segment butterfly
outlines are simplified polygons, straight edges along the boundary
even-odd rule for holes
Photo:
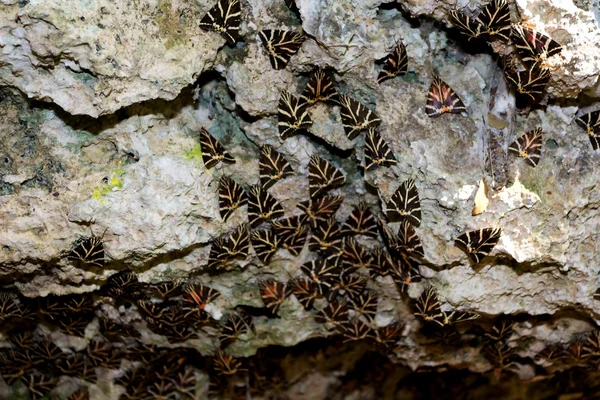
[[[379,167],[388,167],[397,164],[397,160],[395,158],[388,145],[377,130],[371,127],[367,132],[365,140],[364,154],[365,164],[365,170],[369,171],[377,169]]]
[[[437,117],[445,113],[454,113],[458,114],[466,111],[464,104],[455,92],[443,81],[437,76],[435,76],[430,87],[426,105],[426,112],[429,117]]]
[[[315,199],[324,194],[328,190],[343,185],[345,182],[345,178],[344,174],[327,160],[322,158],[315,154],[311,157],[308,168],[309,185],[310,195],[311,199]]]
[[[297,98],[286,91],[282,91],[278,107],[278,126],[281,139],[285,140],[295,134],[307,131],[313,123],[308,113],[307,103]]]
[[[528,67],[530,67],[535,64],[542,64],[550,57],[560,53],[562,50],[562,46],[551,38],[532,29],[518,25],[514,25],[512,31],[512,38],[524,64]]]
[[[284,158],[282,154],[277,151],[270,145],[263,145],[261,149],[261,154],[259,158],[259,166],[261,187],[266,190],[272,186],[281,179],[293,175],[293,171],[288,161]]]
[[[302,227],[305,223],[307,217],[303,215],[298,215],[296,216],[289,217],[273,222],[273,227],[275,234],[280,241],[284,242],[288,241],[302,231]]]
[[[417,316],[422,318],[426,322],[435,322],[443,317],[439,301],[433,287],[429,286],[423,292],[417,300],[416,304],[417,312],[413,313]]]
[[[282,247],[295,257],[299,255],[304,247],[309,227],[306,225],[300,225],[297,231],[293,233],[290,237],[283,241]]]
[[[593,150],[597,150],[600,146],[600,111],[595,111],[590,113],[582,115],[575,120],[578,125],[585,129],[590,139],[592,146]]]
[[[209,254],[209,258],[207,268],[217,268],[229,260],[229,253],[226,247],[226,240],[223,238],[215,238],[212,242]]]
[[[354,208],[344,223],[341,230],[342,235],[362,235],[377,239],[377,225],[372,213],[367,204],[363,201],[361,201],[358,206]]]
[[[488,338],[493,341],[499,342],[500,341],[505,341],[512,335],[514,323],[508,316],[504,318],[499,318],[493,326],[491,332],[486,332],[485,335]]]
[[[386,222],[382,217],[378,216],[377,219],[377,223],[384,243],[390,252],[397,252],[399,245],[399,239],[396,233],[394,233],[392,229],[388,226]]]
[[[391,198],[386,204],[386,215],[388,219],[393,222],[404,220],[407,220],[415,226],[419,227],[421,220],[421,210],[418,192],[414,180],[407,180],[401,184]]]
[[[318,259],[307,262],[300,267],[301,271],[311,278],[317,285],[320,294],[325,294],[332,285],[332,283],[336,280],[339,270],[337,266],[324,259]]]
[[[377,78],[378,85],[386,80],[395,78],[394,77],[403,75],[407,73],[407,56],[406,49],[403,43],[399,41],[392,52],[386,57],[384,65],[379,74]]]
[[[364,246],[360,245],[353,237],[350,237],[345,240],[345,243],[343,257],[343,265],[347,267],[356,269],[363,268],[372,269],[373,258],[369,253]]]
[[[400,253],[395,257],[391,257],[391,268],[390,272],[394,281],[398,285],[400,290],[403,291],[412,283],[421,281],[421,276],[418,264],[404,253]]]
[[[510,9],[506,0],[491,0],[483,9],[477,17],[477,19],[481,25],[482,30],[489,39],[500,39],[507,43],[510,39],[511,26]]]
[[[459,31],[462,35],[468,36],[469,40],[473,39],[477,39],[484,36],[484,32],[483,27],[480,21],[465,14],[459,11],[451,10],[449,20]]]
[[[519,71],[509,68],[505,68],[504,72],[505,78],[516,88],[516,104],[518,108],[524,108],[539,103],[543,97],[544,91],[550,79],[550,73],[548,69],[542,67],[538,64],[534,64],[530,69]]]
[[[346,302],[342,300],[343,301],[334,301],[330,302],[327,306],[317,313],[316,317],[316,321],[322,323],[331,323],[337,326],[341,326],[348,318],[348,307]]]
[[[324,222],[335,213],[343,202],[343,197],[339,196],[325,196],[315,200],[313,199],[301,202],[296,206],[304,211],[306,216],[308,217],[311,222],[311,227],[315,228],[319,223]]]
[[[312,251],[326,251],[332,247],[339,246],[342,241],[341,231],[339,225],[334,217],[330,217],[327,221],[317,224],[317,227],[313,231],[309,244],[309,249]]]
[[[470,231],[462,234],[455,239],[455,245],[466,253],[471,260],[475,263],[478,263],[490,253],[499,240],[502,233],[502,228],[485,228],[480,230]]]
[[[302,94],[301,98],[305,101],[308,106],[311,106],[320,101],[327,103],[337,103],[338,99],[338,94],[335,88],[333,79],[330,74],[322,70],[317,70],[311,74],[306,87]]]
[[[518,370],[518,367],[515,366],[515,349],[502,342],[498,342],[486,345],[482,349],[482,353],[487,360],[491,363],[494,368],[494,374],[498,380],[499,376],[503,370],[511,369]]]
[[[263,188],[257,185],[255,185],[250,188],[250,192],[248,202],[248,214],[251,227],[255,227],[265,221],[282,217],[284,214],[284,210],[280,203],[268,192]]]
[[[394,249],[411,257],[416,256],[424,257],[424,251],[420,239],[417,235],[413,226],[407,219],[401,221],[397,236],[397,240],[396,245]]]
[[[357,297],[361,295],[364,291],[368,280],[365,276],[358,274],[353,273],[349,273],[348,270],[343,270],[339,273],[337,281],[332,287],[332,292],[338,292],[342,291],[352,299]]]
[[[185,302],[192,303],[196,309],[203,310],[210,303],[217,299],[221,295],[219,291],[210,287],[202,285],[196,285],[189,283],[182,288],[185,294],[184,299]]]
[[[372,252],[373,256],[373,262],[369,271],[371,277],[382,276],[387,276],[393,268],[393,261],[390,255],[384,248],[380,247],[376,247]]]
[[[524,158],[527,163],[536,168],[541,156],[542,140],[542,128],[536,128],[526,133],[511,144],[508,148],[509,151],[515,153],[518,157]]]
[[[305,38],[303,34],[284,30],[263,30],[258,32],[261,41],[268,53],[271,65],[273,69],[277,70],[285,68],[290,59],[300,48]]]
[[[107,284],[102,287],[102,292],[111,297],[116,298],[127,297],[131,299],[137,299],[146,297],[143,288],[143,284],[139,282],[136,274],[129,270],[124,270],[110,276],[107,282]]]
[[[381,120],[377,114],[354,99],[345,95],[341,95],[339,100],[340,108],[340,115],[345,132],[349,140],[353,140],[360,132],[366,129],[375,127],[381,123]]]
[[[317,283],[307,279],[299,278],[292,278],[289,282],[291,291],[302,306],[307,310],[311,309],[315,299],[319,296],[319,289]]]
[[[218,347],[217,353],[213,361],[213,366],[215,370],[221,375],[230,376],[237,374],[239,372],[243,372],[246,370],[242,368],[242,363],[236,359],[219,348]]]
[[[236,163],[235,159],[227,152],[225,150],[223,146],[207,131],[201,127],[199,135],[203,161],[204,161],[205,168],[210,169],[216,166],[221,161],[228,164],[232,164]]]
[[[91,265],[99,267],[103,267],[105,263],[105,252],[102,237],[98,237],[93,235],[90,237],[84,237],[79,239],[74,243],[74,247],[67,256],[67,258],[78,261],[85,265]]]
[[[375,342],[386,347],[390,347],[395,345],[401,335],[405,325],[398,321],[391,323],[384,327],[380,328],[374,330],[373,334],[373,338]]]
[[[268,279],[266,280],[259,280],[258,283],[260,294],[264,304],[273,314],[277,314],[279,309],[281,305],[288,295],[288,291],[285,284],[272,279]]]
[[[239,33],[241,21],[241,8],[239,0],[218,0],[217,4],[207,12],[200,22],[200,26],[202,29],[215,31],[220,33],[231,44],[233,44],[239,40]]]
[[[256,230],[251,233],[251,242],[254,249],[256,253],[258,258],[265,264],[267,264],[272,256],[277,250],[279,246],[279,238],[270,230]]]
[[[229,177],[223,175],[220,180],[219,189],[219,211],[224,223],[229,218],[236,209],[247,203],[247,196],[245,192],[239,184]]]
[[[225,243],[223,247],[224,249],[228,253],[227,260],[231,260],[235,258],[247,258],[249,251],[250,244],[248,230],[248,224],[244,223],[236,227],[236,228]]]
[[[252,318],[244,312],[233,311],[229,315],[226,322],[221,331],[219,339],[222,346],[226,346],[239,337],[250,332],[250,330],[254,330]]]
[[[355,317],[346,322],[343,326],[343,335],[345,339],[344,343],[351,341],[361,340],[367,338],[371,334],[371,330],[370,326],[357,317]]]

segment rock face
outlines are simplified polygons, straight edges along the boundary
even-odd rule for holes
[[[520,0],[511,6],[513,23],[520,20],[560,42],[564,50],[546,61],[551,75],[543,100],[530,109],[520,110],[496,60],[515,48],[498,42],[480,48],[451,28],[447,12],[458,9],[472,16],[483,3],[410,1],[401,3],[297,0],[291,10],[284,2],[242,2],[242,41],[228,46],[218,33],[201,30],[197,22],[214,4],[189,1],[64,2],[52,1],[0,1],[0,292],[20,296],[22,309],[36,298],[94,291],[95,311],[83,335],[67,334],[48,317],[36,329],[36,340],[45,335],[66,354],[88,348],[102,337],[101,314],[135,328],[147,346],[194,348],[201,361],[189,381],[198,380],[198,393],[207,390],[209,367],[219,342],[219,331],[238,305],[251,315],[254,327],[225,349],[236,358],[252,357],[252,369],[287,382],[282,389],[290,398],[411,398],[410,391],[428,392],[422,372],[445,382],[452,379],[476,379],[482,394],[501,386],[506,398],[518,398],[522,381],[537,382],[538,398],[573,391],[564,380],[586,381],[591,391],[598,378],[584,368],[597,369],[600,352],[595,329],[600,307],[594,296],[600,264],[597,233],[600,227],[599,155],[573,118],[597,109],[600,35],[596,10],[581,2]],[[334,326],[317,322],[315,316],[328,302],[322,297],[309,312],[292,296],[283,303],[277,319],[265,312],[256,283],[268,278],[285,282],[302,275],[300,266],[318,257],[306,244],[298,256],[280,248],[266,265],[253,252],[244,260],[216,273],[207,269],[212,242],[248,220],[248,206],[242,206],[224,223],[219,212],[219,180],[230,175],[246,189],[259,182],[259,154],[266,143],[287,158],[295,174],[268,189],[289,216],[302,214],[297,204],[309,199],[308,164],[314,153],[329,160],[345,174],[345,183],[331,192],[345,197],[335,217],[341,223],[362,200],[379,217],[400,183],[414,178],[421,202],[421,224],[415,229],[426,253],[417,266],[422,278],[401,292],[390,276],[369,279],[368,287],[378,295],[377,315],[369,323],[374,330],[398,321],[404,324],[393,347],[383,351],[363,342],[336,343]],[[278,106],[283,89],[299,97],[315,67],[331,72],[337,90],[375,111],[382,121],[378,129],[398,161],[396,166],[364,170],[364,133],[350,141],[344,133],[339,105],[319,103],[310,108],[312,132],[281,139],[278,132]],[[201,329],[196,337],[175,345],[158,333],[133,297],[120,304],[108,290],[111,275],[129,268],[143,285],[181,280],[207,285],[221,293],[205,310],[214,321]],[[416,300],[431,285],[447,316],[455,309],[480,314],[480,319],[459,324],[456,331],[440,330],[414,316]],[[256,32],[261,29],[286,29],[306,33],[306,40],[284,69],[274,70]],[[474,265],[453,241],[462,232],[501,226],[503,234],[489,257]],[[429,118],[424,110],[433,76],[438,76],[460,96],[468,112]],[[543,130],[541,160],[535,169],[506,149],[515,139],[537,126]],[[380,62],[401,40],[408,53],[408,74],[377,84]],[[107,262],[103,268],[83,266],[71,258],[80,238],[101,237]],[[208,130],[237,161],[206,169],[198,136],[202,128]],[[91,399],[119,398],[114,369],[95,380],[85,378]],[[471,215],[479,180],[486,181],[489,204],[481,215]],[[489,340],[505,316],[514,324],[503,340]],[[0,329],[0,347],[14,349],[14,332]],[[239,385],[266,394],[252,384],[227,381],[220,388],[229,395]],[[0,397],[27,396],[25,388],[2,386]],[[355,377],[363,370],[380,371],[388,380]],[[57,393],[72,393],[78,385],[75,380],[60,384]],[[381,239],[358,239],[368,249],[383,245]],[[7,314],[0,314],[0,322],[13,324]],[[491,371],[504,381],[492,383]],[[277,363],[277,373],[264,366]],[[361,382],[355,389],[345,381]],[[154,361],[169,358],[161,353]]]

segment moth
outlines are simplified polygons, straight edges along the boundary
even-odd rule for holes
[[[364,276],[359,274],[351,273],[347,270],[342,270],[338,276],[337,282],[334,283],[331,288],[332,294],[335,295],[339,292],[342,291],[352,299],[357,297],[361,295],[364,291],[366,287],[368,279]]]
[[[366,248],[357,242],[354,237],[350,237],[345,240],[344,252],[342,257],[343,261],[343,265],[349,268],[355,269],[364,268],[371,269],[373,261],[372,257],[369,253]]]
[[[251,228],[253,228],[265,221],[282,217],[284,214],[284,210],[280,203],[268,192],[263,188],[257,185],[255,185],[250,188],[248,203],[248,214]]]
[[[339,196],[325,196],[315,200],[311,199],[298,204],[297,207],[304,211],[306,216],[308,217],[311,223],[311,227],[315,228],[319,223],[324,222],[335,213],[343,202],[343,197]]]
[[[7,293],[0,293],[0,322],[8,321],[13,318],[17,318],[21,316],[21,310],[15,299],[11,294]]]
[[[349,235],[362,235],[373,238],[377,238],[377,225],[371,211],[366,202],[361,201],[358,206],[354,208],[344,223],[341,230],[342,235],[348,236]]]
[[[86,265],[92,265],[98,267],[103,267],[105,263],[105,252],[102,237],[94,236],[92,232],[92,236],[88,237],[83,237],[79,239],[74,243],[73,248],[67,256],[68,259],[74,260]]]
[[[182,280],[174,280],[172,281],[166,281],[150,284],[149,288],[151,292],[155,297],[159,297],[164,299],[179,296],[182,283]]]
[[[488,39],[499,39],[507,43],[510,39],[511,27],[510,9],[506,0],[491,0],[483,9],[477,18],[481,26],[482,32],[484,32]]]
[[[374,330],[372,335],[375,342],[387,348],[392,346],[396,344],[396,343],[402,335],[402,332],[404,328],[404,324],[398,321],[391,323],[384,327],[380,328]]]
[[[530,69],[534,64],[542,65],[548,58],[560,53],[562,50],[562,46],[551,38],[532,29],[519,25],[514,25],[512,29],[512,37],[518,52],[524,64]]]
[[[515,350],[503,342],[497,342],[484,346],[482,352],[486,359],[491,363],[494,368],[494,374],[498,379],[502,371],[510,368],[514,366],[515,362],[514,363]]]
[[[227,260],[231,260],[237,258],[247,258],[249,251],[250,243],[248,231],[249,228],[247,222],[242,224],[238,225],[223,246],[223,249],[228,253]]]
[[[229,260],[229,253],[226,247],[226,240],[223,238],[215,238],[212,242],[209,254],[207,268],[217,268],[221,266]]]
[[[600,357],[600,330],[596,329],[589,334],[586,339],[583,348],[583,354],[584,358],[594,357],[595,358]]]
[[[280,244],[279,239],[271,230],[256,230],[251,233],[251,242],[257,256],[264,264],[268,263],[270,259],[277,250]]]
[[[230,313],[226,322],[221,331],[220,337],[219,337],[221,345],[225,347],[240,336],[249,333],[253,328],[251,317],[234,311],[235,312]]]
[[[226,222],[236,209],[247,203],[247,195],[240,185],[228,176],[222,176],[219,185],[219,211],[224,223]]]
[[[576,123],[580,126],[585,129],[592,145],[593,150],[597,150],[600,146],[600,111],[595,111],[590,113],[582,115],[575,119]]]
[[[308,104],[294,96],[290,93],[284,90],[279,99],[279,105],[277,109],[277,125],[279,128],[279,136],[284,140],[296,134],[303,132],[307,132],[313,123],[308,112]]]
[[[336,280],[339,273],[338,267],[324,259],[318,259],[307,262],[300,267],[301,271],[311,278],[313,282],[317,284],[318,291],[322,295],[326,293],[332,285],[332,283]]]
[[[431,287],[426,288],[417,300],[416,304],[417,312],[415,312],[415,315],[422,318],[426,322],[436,322],[444,317],[442,312],[439,301],[433,287],[429,286]]]
[[[536,167],[541,157],[542,141],[542,128],[537,128],[529,131],[512,143],[508,148],[509,151],[515,154],[519,157],[524,158],[527,163],[533,167]]]
[[[193,304],[195,309],[204,310],[207,305],[215,300],[220,296],[220,292],[210,287],[202,285],[196,285],[189,283],[183,287],[183,292],[185,293],[184,300],[186,302]]]
[[[437,117],[445,113],[452,113],[459,114],[466,111],[466,108],[463,102],[450,86],[443,81],[438,76],[434,76],[433,80],[429,89],[429,92],[426,104],[426,112],[429,117]]]
[[[401,184],[391,198],[386,204],[386,215],[388,219],[393,222],[406,220],[417,227],[420,225],[421,219],[421,211],[419,195],[414,180],[407,180]]]
[[[397,76],[401,76],[407,73],[407,66],[408,66],[406,49],[403,43],[399,42],[395,47],[392,53],[386,56],[385,62],[383,67],[379,73],[377,79],[378,85],[387,80],[395,78]]]
[[[516,91],[516,104],[518,108],[523,108],[532,106],[540,102],[542,98],[546,87],[550,79],[550,73],[548,69],[542,67],[538,64],[534,64],[530,69],[519,71],[509,68],[504,68],[504,73],[506,80],[514,86]]]
[[[271,279],[265,280],[259,280],[258,285],[261,297],[265,306],[274,314],[277,314],[281,305],[288,295],[289,290],[287,289],[285,284],[275,280]]]
[[[144,298],[145,294],[143,290],[143,285],[139,282],[136,274],[129,270],[124,270],[110,276],[107,282],[107,284],[102,287],[102,291],[108,295],[114,298],[126,297],[132,299],[137,299]]]
[[[491,252],[496,244],[498,243],[502,233],[502,228],[485,228],[477,230],[466,232],[462,234],[455,239],[455,245],[466,253],[471,260],[473,262],[477,264]]]
[[[491,332],[486,332],[484,335],[492,341],[500,342],[501,341],[505,341],[512,335],[514,323],[507,317],[503,318],[499,318],[493,326]]]
[[[341,95],[339,100],[340,108],[340,115],[345,132],[349,140],[353,140],[361,131],[378,126],[381,122],[381,120],[376,113],[349,96]]]
[[[327,160],[322,158],[315,154],[311,157],[308,168],[309,186],[310,195],[311,199],[315,199],[326,193],[330,189],[343,185],[345,182],[345,176],[339,169],[335,167]]]
[[[201,127],[199,134],[200,145],[201,145],[202,158],[206,169],[210,169],[222,162],[228,164],[233,164],[237,162],[212,135],[205,129]]]
[[[235,44],[240,38],[239,34],[241,21],[241,8],[239,0],[218,0],[217,4],[209,10],[200,23],[200,27],[205,30],[214,31],[218,32],[227,40],[229,44]]]
[[[318,285],[314,282],[310,280],[301,278],[294,278],[289,281],[290,288],[292,293],[298,301],[307,311],[311,309],[313,305],[314,301],[319,295],[319,290]]]
[[[37,399],[41,399],[47,396],[51,390],[55,387],[59,379],[56,377],[44,374],[38,371],[34,371],[32,370],[21,377],[21,380],[28,389],[30,394],[31,398]]]
[[[332,247],[341,246],[342,238],[340,227],[334,217],[330,217],[327,221],[317,224],[317,227],[313,230],[309,245],[309,249],[312,251],[323,251],[325,252]]]
[[[377,130],[373,128],[369,128],[365,140],[364,154],[365,164],[365,171],[372,171],[380,167],[388,167],[397,164],[397,160],[395,158],[388,145]]]
[[[304,247],[306,241],[308,230],[309,229],[307,225],[301,225],[297,231],[291,236],[289,238],[282,242],[282,248],[286,249],[292,256],[297,257],[301,252]]]
[[[316,321],[322,323],[330,323],[339,327],[348,319],[348,307],[346,302],[342,300],[343,301],[334,301],[330,302],[327,306],[317,313],[316,317]]]
[[[394,262],[391,258],[390,254],[386,250],[381,247],[377,247],[372,251],[373,257],[373,262],[369,271],[370,276],[373,278],[377,276],[385,276],[389,275],[393,267]]]
[[[215,357],[213,360],[213,367],[219,374],[227,376],[231,376],[246,370],[242,368],[242,362],[236,359],[219,348],[218,349]]]
[[[399,239],[397,234],[388,226],[386,221],[382,217],[378,216],[377,219],[377,223],[384,243],[390,252],[394,253],[398,250],[399,244]]]
[[[277,70],[285,68],[291,58],[300,48],[305,38],[303,34],[284,30],[259,30],[259,36],[263,45],[268,53],[270,62],[273,69]]]
[[[392,257],[391,267],[390,271],[393,279],[402,292],[412,283],[421,281],[421,275],[419,269],[418,264],[404,253],[399,253],[396,257]]]
[[[370,326],[357,317],[355,317],[346,322],[343,326],[343,337],[345,338],[344,343],[351,341],[361,340],[367,338],[371,334],[371,330]]]
[[[406,219],[400,222],[395,249],[396,250],[409,256],[410,257],[424,257],[424,251],[420,239],[417,234],[412,224]]]
[[[367,318],[368,320],[372,322],[376,316],[379,299],[376,292],[372,290],[364,290],[363,292],[357,295],[350,298],[350,302],[354,311],[361,314]]]
[[[468,37],[468,40],[482,38],[484,34],[483,26],[480,21],[465,14],[459,11],[453,10],[449,13],[450,15],[449,20],[459,31],[462,34]]]
[[[261,187],[266,190],[282,179],[292,175],[294,171],[291,167],[288,161],[284,158],[282,154],[269,145],[263,145],[261,149],[261,154],[259,158],[259,166]]]
[[[335,88],[335,85],[331,75],[320,69],[311,74],[307,83],[307,85],[301,96],[302,100],[309,106],[321,101],[330,104],[336,104],[338,100],[338,94]]]

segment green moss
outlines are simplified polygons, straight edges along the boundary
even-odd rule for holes
[[[405,82],[412,83],[418,83],[423,84],[423,83],[419,78],[418,74],[417,73],[413,71],[410,71],[403,75],[402,78]]]
[[[165,0],[158,0],[158,11],[155,19],[159,29],[159,34],[162,39],[164,46],[168,50],[184,42],[183,35],[182,33],[184,30],[180,22],[179,14],[174,12],[172,2]]]
[[[199,163],[203,163],[202,153],[202,149],[199,143],[194,145],[191,149],[185,152],[184,153],[184,158],[188,161],[196,162]]]
[[[95,188],[92,193],[92,198],[93,198],[104,204],[104,196],[109,193],[113,192],[115,190],[123,190],[123,183],[122,178],[126,171],[122,168],[118,167],[110,172],[108,182],[103,184],[99,187]]]

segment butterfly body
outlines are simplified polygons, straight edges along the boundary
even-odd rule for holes
[[[542,128],[537,128],[526,133],[515,141],[509,146],[509,151],[526,160],[529,165],[536,167],[541,157],[542,139]]]
[[[466,112],[466,108],[462,101],[450,86],[443,81],[437,76],[435,76],[430,87],[426,105],[426,112],[429,117],[437,117],[445,113],[459,113]]]

